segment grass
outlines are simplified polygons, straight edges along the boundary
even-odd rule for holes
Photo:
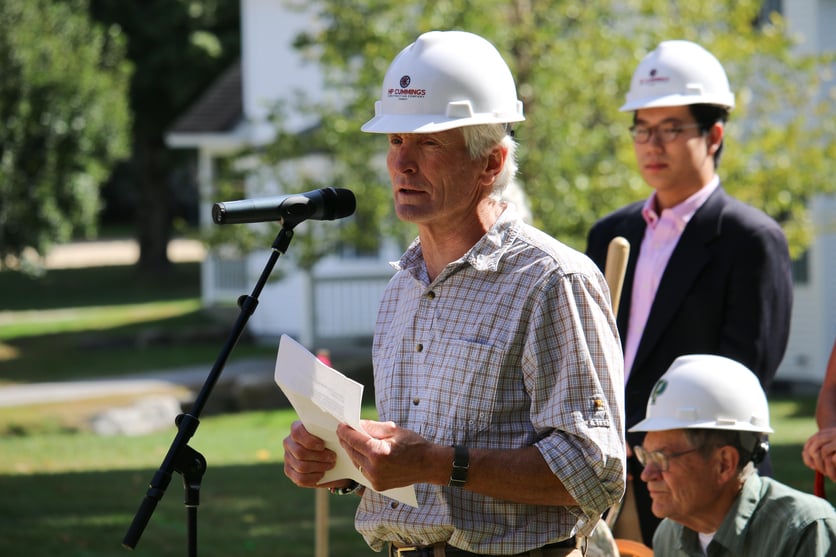
[[[174,436],[173,430],[139,437],[100,437],[85,433],[70,433],[0,439],[0,517],[0,555],[36,557],[56,555],[71,557],[110,556],[128,553],[120,545]],[[204,419],[189,445],[206,456],[208,467],[201,486],[198,513],[198,554],[208,556],[265,556],[310,557],[313,553],[315,507],[313,491],[294,487],[282,474],[281,443],[295,414],[290,411],[240,413]],[[187,524],[181,476],[175,474],[140,538],[134,554],[158,557],[184,555],[187,547]],[[334,555],[373,555],[352,526],[356,498],[330,498],[330,545]]]
[[[174,273],[159,283],[136,277],[128,266],[51,272],[40,280],[0,272],[0,382],[16,383],[118,374],[213,361],[230,324],[208,317],[199,307],[197,265],[177,264]],[[75,423],[94,406],[119,404],[118,399],[0,409],[0,556],[106,557],[128,553],[120,545],[176,433],[175,428],[137,437],[101,437],[85,431]],[[293,486],[282,473],[282,442],[296,413],[289,409],[206,416],[188,445],[204,454],[209,466],[201,484],[198,517],[198,553],[203,556],[308,557],[313,554],[315,493]],[[776,478],[803,491],[813,492],[813,473],[802,464],[800,454],[803,443],[815,430],[813,396],[774,395],[770,403],[774,430],[771,452]],[[163,557],[186,553],[187,525],[181,477],[174,475],[140,539],[134,554]],[[353,528],[354,497],[331,497],[329,542],[332,555],[375,555]],[[275,348],[243,345],[236,346],[235,354],[260,353],[273,357]],[[828,482],[828,500],[836,502],[836,486]],[[374,415],[374,408],[365,408],[366,415]]]
[[[235,311],[219,315],[202,310],[200,304],[199,264],[181,263],[172,266],[172,272],[157,278],[137,274],[131,266],[121,266],[52,270],[42,277],[31,277],[11,272],[0,273],[0,384],[55,381],[88,377],[115,376],[138,372],[214,362],[234,323]],[[271,356],[275,347],[260,346],[247,340],[246,332],[234,350],[234,356]]]
[[[814,417],[815,407],[815,396],[795,397],[778,395],[770,398],[770,423],[775,432],[770,437],[770,453],[775,478],[801,491],[813,493],[814,487],[814,472],[804,465],[801,454],[804,443],[817,429]],[[832,504],[836,504],[836,484],[826,480],[826,497]]]
[[[118,306],[135,303],[146,303],[150,301],[179,300],[200,297],[200,263],[178,263],[172,265],[170,272],[156,276],[138,274],[133,266],[107,266],[49,270],[39,277],[8,271],[0,271],[0,309],[16,312],[30,310],[48,310],[100,306]]]
[[[176,433],[172,430],[136,437],[100,437],[89,433],[59,432],[43,435],[0,438],[0,494],[0,555],[43,557],[59,554],[70,557],[116,556],[126,551],[119,546],[154,476]],[[203,420],[189,445],[203,454],[209,465],[201,487],[198,517],[198,544],[200,556],[233,555],[311,557],[315,532],[315,495],[310,491],[295,487],[283,476],[281,442],[296,414],[286,409],[215,416]],[[812,399],[778,399],[771,404],[774,429],[772,451],[776,478],[804,491],[812,492],[813,474],[800,461],[801,446],[814,427],[809,415]],[[158,557],[181,555],[186,551],[187,527],[181,478],[175,474],[133,553]],[[333,555],[373,555],[352,526],[356,499],[331,497],[329,542]],[[836,488],[829,482],[829,499],[833,504]]]

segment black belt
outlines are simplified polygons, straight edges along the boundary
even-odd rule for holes
[[[410,546],[398,547],[390,543],[389,546],[389,557],[435,557],[435,545],[423,546]],[[548,544],[539,548],[539,550],[544,551],[551,549],[565,549],[577,547],[577,541],[575,535],[565,540]],[[481,554],[477,554],[456,548],[448,544],[444,546],[444,555],[447,557],[486,557]],[[530,550],[522,553],[517,554],[507,557],[525,557],[530,555]]]

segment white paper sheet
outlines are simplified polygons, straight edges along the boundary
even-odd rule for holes
[[[337,439],[336,431],[338,423],[344,423],[358,430],[362,430],[360,425],[363,385],[349,378],[323,363],[303,346],[287,335],[282,335],[280,342],[275,369],[275,381],[295,409],[300,419],[309,431],[324,440],[326,446],[337,454],[336,466],[327,472],[320,483],[346,478],[350,478],[371,489],[367,484],[368,480],[355,467]],[[414,487],[409,486],[382,491],[383,495],[414,507],[418,507]]]

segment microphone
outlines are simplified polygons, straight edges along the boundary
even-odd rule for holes
[[[232,224],[274,221],[281,221],[286,225],[294,226],[307,219],[320,220],[334,220],[352,215],[356,208],[356,200],[354,194],[349,189],[329,187],[304,193],[215,203],[212,209],[212,219],[217,224]]]

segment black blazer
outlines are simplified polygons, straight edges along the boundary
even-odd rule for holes
[[[793,295],[790,262],[786,238],[778,224],[762,212],[731,197],[719,186],[688,223],[663,273],[626,387],[626,425],[628,429],[645,417],[646,404],[653,385],[679,355],[701,353],[722,355],[741,362],[756,374],[767,391],[785,352],[788,339]],[[605,217],[595,224],[588,235],[587,252],[603,272],[609,241],[616,236],[625,236],[631,247],[617,319],[621,339],[625,339],[630,311],[634,272],[646,224],[641,214],[643,201],[627,206]],[[627,434],[631,445],[642,442],[643,434]]]

